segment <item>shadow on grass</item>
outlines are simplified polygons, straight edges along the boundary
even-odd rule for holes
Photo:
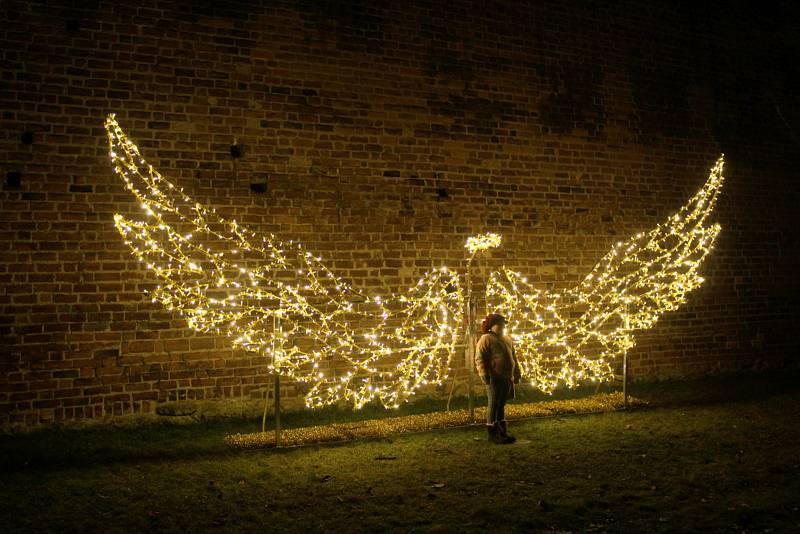
[[[662,407],[689,406],[699,404],[706,405],[764,399],[772,396],[799,391],[800,369],[794,368],[786,368],[763,371],[742,371],[711,375],[691,380],[669,380],[654,382],[635,383],[629,386],[629,394],[648,401],[651,405],[644,409],[657,409]]]

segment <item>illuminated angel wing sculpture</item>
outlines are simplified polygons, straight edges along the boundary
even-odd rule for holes
[[[674,309],[685,302],[685,295],[703,282],[698,269],[715,242],[721,228],[718,223],[708,224],[707,219],[714,207],[723,182],[723,154],[718,159],[701,189],[676,213],[652,229],[615,244],[579,285],[563,291],[548,291],[534,288],[524,276],[505,267],[490,274],[487,286],[487,305],[489,309],[502,311],[509,323],[509,334],[515,342],[516,351],[525,380],[540,390],[551,393],[561,382],[572,388],[580,381],[589,379],[603,381],[613,378],[614,360],[635,345],[634,332],[652,327],[663,312]]]
[[[114,224],[133,253],[161,282],[151,293],[152,300],[182,315],[194,330],[226,334],[235,346],[265,356],[272,371],[312,385],[306,396],[307,406],[319,406],[345,399],[359,407],[376,397],[386,407],[396,407],[425,383],[440,383],[445,379],[462,332],[464,301],[458,273],[442,266],[427,273],[403,296],[367,297],[328,269],[320,258],[293,241],[281,241],[273,235],[259,235],[233,220],[226,220],[193,199],[163,177],[143,159],[136,145],[123,133],[113,113],[105,121],[113,168],[140,203],[145,216],[133,220],[116,213]]]

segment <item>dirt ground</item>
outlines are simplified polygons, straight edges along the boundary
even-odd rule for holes
[[[799,532],[800,524],[800,370],[734,373],[696,380],[632,384],[631,394],[652,402],[648,408],[599,414],[550,417],[514,422],[509,429],[519,438],[513,446],[488,444],[482,427],[442,430],[333,445],[273,450],[240,451],[223,444],[225,434],[258,430],[260,420],[223,419],[188,425],[154,424],[128,428],[110,427],[47,431],[0,437],[2,476],[0,480],[0,522],[5,532],[134,532],[138,531],[301,532],[478,532],[491,528],[501,532]],[[288,425],[318,424],[320,416],[287,416]],[[327,413],[329,420],[367,415]]]

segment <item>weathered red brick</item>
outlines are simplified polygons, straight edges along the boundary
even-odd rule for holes
[[[4,172],[19,172],[20,185],[6,184],[0,196],[0,341],[12,361],[0,389],[0,425],[149,411],[181,389],[186,398],[249,396],[271,382],[265,358],[234,351],[225,337],[189,331],[183,318],[152,303],[144,291],[159,283],[131,255],[113,226],[113,214],[141,217],[139,205],[109,168],[103,113],[114,112],[150,162],[189,193],[262,234],[273,232],[323,254],[326,264],[362,289],[404,291],[432,266],[463,266],[465,237],[485,231],[502,232],[505,244],[477,264],[475,290],[481,292],[487,272],[504,264],[525,273],[539,288],[562,288],[578,283],[616,240],[652,227],[687,201],[724,146],[728,181],[714,216],[724,227],[718,245],[702,269],[706,282],[681,309],[663,317],[629,354],[631,376],[678,376],[753,365],[778,366],[797,359],[797,307],[796,142],[771,108],[780,106],[781,117],[797,116],[797,103],[781,87],[770,88],[773,100],[754,110],[751,103],[763,97],[756,83],[729,90],[727,79],[711,76],[720,61],[731,79],[749,80],[746,64],[759,64],[763,79],[785,79],[784,63],[762,60],[782,52],[724,30],[735,14],[713,8],[708,17],[677,25],[647,15],[654,7],[667,16],[679,9],[654,0],[603,14],[607,22],[534,2],[499,11],[475,0],[455,14],[431,7],[442,15],[421,26],[415,5],[370,9],[377,26],[367,47],[357,28],[342,24],[322,38],[324,46],[286,48],[287,35],[260,31],[257,23],[235,33],[206,16],[197,32],[183,31],[181,44],[199,53],[164,71],[156,59],[174,53],[174,41],[157,43],[155,29],[185,22],[175,1],[165,0],[158,9],[110,10],[106,15],[115,35],[97,37],[97,26],[61,45],[64,53],[50,54],[48,28],[62,24],[57,13],[24,7],[19,19],[0,21],[6,29],[0,59],[11,65],[34,61],[35,68],[11,69],[0,91],[5,139],[1,142]],[[287,32],[301,16],[296,3],[283,0],[249,14],[253,20],[285,20]],[[776,29],[775,43],[797,38],[796,22]],[[229,151],[235,137],[246,150],[234,163]],[[22,146],[18,137],[34,127],[34,145]],[[480,34],[480,47],[464,40],[464,30]],[[289,397],[302,394],[286,379],[282,393]],[[127,50],[108,47],[109,39],[134,44]],[[709,41],[725,54],[707,54]]]

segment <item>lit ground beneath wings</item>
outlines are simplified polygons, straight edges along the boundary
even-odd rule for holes
[[[318,443],[343,441],[386,436],[401,433],[428,431],[434,429],[466,426],[470,424],[469,411],[465,409],[454,410],[379,419],[287,429],[281,431],[281,446],[298,446]],[[520,404],[510,404],[506,406],[506,418],[511,421],[536,417],[569,414],[606,412],[622,409],[624,405],[624,398],[621,392],[595,394],[587,398],[546,401]],[[259,432],[246,434],[237,433],[226,436],[225,442],[234,447],[246,449],[275,447],[275,432]],[[628,406],[645,406],[646,401],[628,396]],[[479,421],[485,419],[485,407],[475,408],[476,417]]]

